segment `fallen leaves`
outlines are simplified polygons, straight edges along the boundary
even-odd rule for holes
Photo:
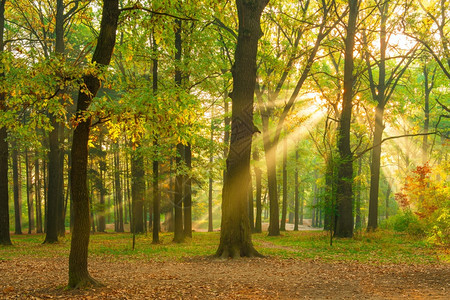
[[[90,259],[91,275],[104,284],[105,287],[87,290],[64,290],[67,280],[67,258],[40,258],[24,257],[17,260],[3,261],[0,276],[0,299],[240,299],[359,298],[444,298],[450,291],[450,268],[449,264],[435,265],[412,265],[400,264],[374,265],[352,262],[337,262],[309,261],[294,259],[264,258],[229,260],[220,260],[204,257],[196,257],[180,261],[155,261],[151,260],[133,261],[121,261],[95,257]]]

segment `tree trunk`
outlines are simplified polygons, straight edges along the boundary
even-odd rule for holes
[[[74,222],[69,259],[69,275],[68,288],[74,288],[88,286],[97,283],[89,275],[87,267],[87,262],[89,238],[89,203],[87,185],[88,145],[91,121],[91,117],[83,117],[93,98],[97,93],[100,86],[100,79],[93,74],[88,74],[83,76],[85,87],[80,88],[78,98],[76,118],[76,126],[74,130],[71,154],[72,158],[71,177],[71,190],[73,202],[74,218]],[[109,65],[114,47],[118,20],[120,13],[118,6],[118,0],[108,0],[103,2],[103,10],[98,39],[95,51],[93,55],[92,62],[100,66],[104,66]],[[84,92],[87,87],[88,93]]]
[[[270,212],[268,234],[270,236],[276,236],[280,235],[280,225],[278,195],[277,187],[276,166],[276,153],[274,149],[270,144],[264,143],[266,163],[267,169],[268,187],[269,199],[269,210]]]
[[[379,192],[380,172],[381,144],[382,136],[384,128],[383,122],[384,104],[384,100],[377,105],[376,109],[374,138],[373,139],[373,145],[375,145],[372,151],[371,174],[370,193],[369,200],[369,204],[368,225],[367,230],[371,231],[375,230],[378,226],[378,198]]]
[[[353,54],[355,41],[356,27],[356,23],[358,15],[358,0],[349,0],[349,15],[345,45],[344,80],[344,88],[342,110],[337,140],[340,159],[337,172],[337,219],[335,233],[337,237],[353,237],[353,193],[352,189],[353,183],[353,159],[350,144],[350,135],[352,108],[353,88],[354,79],[353,70],[354,63]]]
[[[222,219],[220,243],[216,255],[223,258],[246,256],[256,256],[260,255],[252,245],[247,203],[248,187],[250,179],[250,159],[252,136],[256,130],[253,121],[253,110],[254,90],[256,82],[256,61],[258,41],[262,34],[260,26],[260,17],[269,0],[256,0],[252,1],[236,0],[239,24],[238,38],[235,53],[235,61],[232,69],[233,81],[233,90],[231,94],[232,104],[232,116],[230,148],[226,163],[227,170],[225,176],[222,198]]]
[[[286,227],[287,209],[287,157],[287,137],[285,137],[283,141],[283,164],[282,169],[283,167],[283,188],[282,211],[281,226],[280,230],[285,231],[286,231]]]
[[[161,194],[159,186],[159,172],[158,149],[158,136],[155,136],[154,144],[155,150],[155,156],[152,163],[153,171],[153,227],[153,239],[152,243],[155,244],[159,243],[160,221],[160,210]],[[152,61],[153,65],[152,70],[152,83],[153,95],[157,96],[158,88],[158,59],[155,57]],[[153,31],[152,39],[153,43],[153,50],[155,56],[157,53],[157,46]]]
[[[424,80],[424,123],[423,132],[428,134],[429,127],[430,113],[429,100],[431,92],[434,87],[434,81],[436,72],[436,68],[434,69],[430,78],[427,65],[425,64],[423,68]],[[422,163],[425,164],[428,160],[428,135],[424,135],[422,145]]]
[[[32,166],[30,160],[30,155],[28,150],[25,150],[25,156],[26,178],[27,196],[28,218],[28,235],[29,233],[30,235],[35,228],[34,222],[35,223],[33,203],[33,193],[32,172]]]
[[[131,182],[132,198],[132,223],[133,233],[144,233],[144,205],[145,191],[144,168],[144,161],[141,153],[137,149],[132,155],[131,164],[132,184]]]
[[[124,232],[123,211],[123,197],[121,180],[120,175],[120,163],[119,154],[120,148],[117,142],[117,148],[114,154],[114,170],[115,192],[115,197],[117,208],[117,219],[115,223],[116,224],[115,229],[116,232]],[[138,154],[138,161],[135,165],[138,169],[142,167],[142,171],[138,170],[135,170],[137,176],[142,176],[142,178],[136,179],[138,181],[143,180],[144,175],[143,170],[143,162],[142,157]],[[133,167],[132,172],[133,174]],[[142,199],[143,201],[143,196]],[[139,232],[141,231],[136,231]]]
[[[254,231],[254,213],[253,194],[253,187],[251,174],[250,173],[250,178],[248,190],[248,213],[250,228],[253,233]]]
[[[105,196],[106,192],[105,181],[105,175],[107,170],[106,157],[106,152],[102,150],[103,142],[103,135],[101,134],[99,138],[99,144],[98,149],[99,147],[100,156],[98,161],[99,175],[99,199],[98,220],[98,224],[97,228],[98,232],[105,232],[106,228],[105,209]]]
[[[184,195],[183,199],[184,213],[184,233],[185,237],[192,237],[192,196],[191,177],[190,170],[192,169],[191,162],[192,156],[191,149],[191,145],[189,144],[185,146],[185,161],[189,174],[185,175]]]
[[[208,200],[208,232],[212,232],[213,230],[213,178],[212,174],[213,170],[213,151],[211,147],[209,155],[209,179]],[[210,129],[210,141],[212,145],[214,142],[214,124],[213,120],[214,114],[214,105],[212,108],[211,120]]]
[[[362,187],[361,180],[358,181],[358,185],[357,192],[355,201],[356,203],[355,212],[356,216],[355,221],[355,229],[359,230],[360,229],[362,228],[361,219],[361,189]],[[360,178],[362,170],[362,157],[360,157],[358,161],[358,169],[357,174],[358,178]]]
[[[40,163],[38,155],[38,153],[36,150],[35,155],[35,184],[36,206],[36,231],[37,233],[41,233],[43,232],[42,219],[42,205],[41,190],[40,169]]]
[[[12,157],[13,180],[14,205],[15,215],[15,234],[22,234],[21,219],[22,211],[21,190],[20,186],[19,161],[18,152],[16,148],[17,146],[15,142],[13,146]]]
[[[183,196],[185,191],[184,186],[184,182],[185,178],[183,174],[182,175],[180,169],[185,159],[185,155],[186,153],[184,145],[179,142],[176,147],[177,151],[176,164],[175,193],[174,211],[175,215],[174,242],[179,243],[184,242],[183,219]],[[177,88],[181,88],[182,82],[182,73],[180,69],[181,61],[182,49],[181,28],[182,24],[181,20],[176,19],[175,22],[175,47],[176,51],[175,56],[175,85]]]
[[[262,173],[258,165],[259,161],[259,156],[258,151],[256,148],[253,153],[253,157],[255,161],[254,171],[255,175],[256,193],[256,214],[255,227],[254,232],[257,233],[261,233],[262,231],[262,202],[261,204],[262,198],[262,182],[261,184],[262,178]]]
[[[295,156],[295,170],[294,181],[295,179],[294,186],[295,191],[294,200],[294,231],[298,231],[299,227],[299,190],[298,185],[299,187],[298,176],[298,165],[299,153],[298,149],[296,149]]]
[[[58,234],[61,233],[59,226],[60,206],[59,201],[62,201],[63,197],[62,185],[59,180],[63,180],[63,172],[60,158],[61,152],[59,142],[59,138],[61,127],[54,114],[51,114],[50,118],[53,128],[49,134],[48,172],[48,191],[47,214],[47,222],[46,237],[44,243],[54,243],[58,241]],[[62,0],[57,0],[55,32],[55,50],[56,54],[62,57],[64,54],[64,30],[63,26],[64,20],[64,4]]]
[[[391,190],[391,186],[388,182],[387,184],[386,198],[385,209],[386,207],[385,215],[385,219],[387,220],[389,216],[389,202]]]
[[[54,243],[58,241],[58,222],[57,224],[58,207],[59,193],[60,195],[58,180],[59,176],[61,175],[59,171],[60,167],[59,153],[59,149],[58,132],[59,127],[56,122],[53,122],[54,129],[49,133],[49,144],[50,149],[48,155],[48,185],[46,219],[46,235],[44,243]]]
[[[184,176],[180,174],[178,169],[175,180],[174,205],[174,242],[179,243],[184,242],[183,219],[183,206]],[[182,163],[184,159],[183,157],[185,153],[183,144],[179,143],[177,146],[177,153],[176,162],[177,170]]]
[[[1,126],[0,129],[0,245],[11,245],[9,217],[9,212],[8,169],[8,154],[7,131],[6,127]],[[6,0],[0,0],[0,54],[3,54],[4,48],[4,43],[3,38],[4,34],[5,22],[4,14],[5,10],[5,4]],[[5,102],[5,93],[0,93],[0,111],[6,111]],[[5,74],[1,70],[0,75],[0,81],[3,81]],[[4,69],[0,60],[0,69]]]

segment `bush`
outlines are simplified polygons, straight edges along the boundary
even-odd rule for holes
[[[428,240],[432,243],[439,245],[446,246],[450,245],[450,208],[445,208],[439,211],[439,215],[433,225],[430,231],[430,236]]]

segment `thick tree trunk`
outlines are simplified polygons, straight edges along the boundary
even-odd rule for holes
[[[49,134],[48,173],[48,185],[47,222],[46,237],[44,243],[54,243],[58,241],[58,234],[61,233],[59,218],[61,211],[57,209],[61,207],[59,201],[63,201],[63,193],[62,186],[60,181],[63,180],[63,174],[61,160],[60,158],[61,152],[59,141],[61,127],[54,114],[50,116],[53,129]],[[64,30],[63,26],[64,20],[64,5],[63,0],[57,0],[56,20],[55,29],[55,50],[56,54],[62,57],[64,54]]]
[[[235,53],[235,62],[232,69],[233,81],[233,90],[231,94],[232,104],[232,116],[230,148],[226,163],[227,168],[224,183],[222,201],[222,219],[220,243],[216,255],[223,258],[246,256],[256,256],[260,255],[253,246],[251,239],[251,234],[248,216],[248,206],[247,202],[248,186],[250,179],[250,159],[252,136],[256,130],[253,121],[253,108],[254,90],[256,82],[256,60],[258,41],[262,34],[260,26],[260,17],[269,0],[256,0],[250,1],[236,0],[239,23],[238,38]]]
[[[6,127],[0,127],[0,245],[11,245],[9,217],[9,212],[8,169],[8,153],[7,132]],[[4,40],[3,42],[5,20],[4,16],[6,0],[0,0],[0,54],[3,54],[4,48]],[[6,111],[5,102],[5,94],[0,92],[0,111]],[[0,82],[4,80],[5,75],[3,72],[0,72]],[[0,69],[3,70],[1,60],[0,62]]]
[[[53,122],[54,129],[50,132],[49,136],[49,140],[50,150],[48,154],[48,186],[46,218],[46,235],[44,243],[54,243],[58,241],[58,222],[57,224],[58,207],[59,193],[60,195],[58,180],[59,176],[61,175],[59,171],[60,167],[59,152],[58,129],[59,127],[56,122]]]
[[[100,81],[94,74],[88,74],[83,77],[85,87],[80,88],[78,98],[76,120],[76,126],[73,134],[73,138],[71,154],[72,156],[71,179],[71,190],[73,202],[74,222],[69,259],[69,275],[68,288],[74,288],[88,286],[97,283],[89,275],[87,267],[87,261],[90,225],[89,218],[89,204],[87,184],[88,143],[91,123],[91,118],[83,116],[90,104],[93,98],[97,93],[100,86]],[[103,12],[97,44],[92,61],[100,66],[108,65],[110,62],[115,43],[117,25],[120,12],[118,8],[118,0],[105,0],[103,3]],[[87,88],[89,93],[82,91]]]
[[[339,160],[337,174],[337,219],[335,233],[337,237],[353,237],[353,193],[352,189],[353,185],[353,159],[350,144],[350,135],[352,108],[353,88],[354,79],[353,70],[354,63],[353,59],[354,43],[355,45],[356,24],[359,7],[358,0],[349,0],[349,15],[345,45],[344,80],[344,90],[341,117],[337,141],[339,153]]]

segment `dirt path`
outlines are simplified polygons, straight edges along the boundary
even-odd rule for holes
[[[425,299],[445,299],[450,293],[450,265],[427,265],[423,266],[393,265],[376,266],[350,262],[330,263],[315,261],[285,260],[276,258],[225,260],[206,258],[196,258],[175,262],[137,261],[116,261],[103,258],[90,258],[91,275],[107,286],[91,290],[71,291],[64,290],[67,280],[67,259],[60,258],[50,259],[25,258],[19,261],[0,261],[0,299],[167,299],[350,299],[393,299],[402,298]]]

